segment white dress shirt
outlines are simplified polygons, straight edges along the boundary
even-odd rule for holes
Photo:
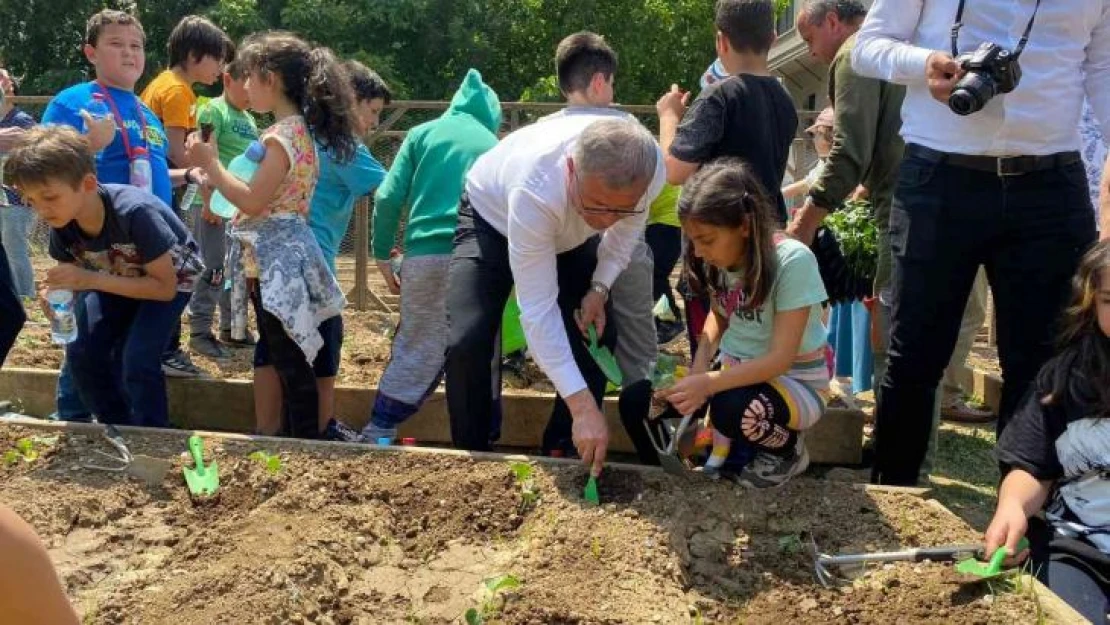
[[[861,29],[852,56],[853,67],[858,73],[908,86],[902,110],[904,141],[951,153],[997,156],[1042,155],[1080,149],[1080,140],[1077,128],[1085,93],[1105,133],[1110,130],[1110,0],[1042,0],[1027,45],[1019,60],[1023,75],[1017,88],[1009,94],[995,96],[982,110],[965,117],[957,115],[931,96],[926,83],[926,60],[933,51],[951,53],[950,34],[959,0],[875,0]],[[1035,0],[967,0],[958,40],[960,55],[975,50],[982,42],[992,42],[1012,51],[1016,47],[1034,10]]]
[[[467,176],[466,191],[473,209],[508,240],[510,266],[514,278],[522,325],[532,355],[564,398],[586,388],[586,383],[574,361],[557,302],[558,290],[556,256],[579,246],[599,232],[589,226],[571,204],[568,161],[582,131],[594,121],[613,118],[611,114],[592,115],[576,114],[547,120],[515,131],[476,161]],[[648,206],[661,190],[667,176],[663,156],[658,149],[656,169],[651,183],[637,206],[639,214],[622,219],[602,233],[596,268],[592,279],[609,287],[628,264],[631,253],[645,227]]]

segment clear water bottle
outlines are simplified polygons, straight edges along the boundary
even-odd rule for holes
[[[243,182],[249,183],[253,177],[265,155],[265,148],[259,141],[253,141],[244,153],[232,159],[227,168],[230,173]],[[226,219],[234,217],[238,209],[217,190],[212,195],[209,207],[211,212]]]
[[[137,147],[133,152],[130,165],[130,184],[139,188],[149,193],[153,193],[152,169],[147,149],[143,147]]]
[[[112,115],[111,111],[105,100],[104,94],[100,93],[94,93],[91,100],[84,109],[93,119],[97,120],[110,118]],[[85,134],[89,132],[88,123],[82,118],[82,129]]]
[[[46,298],[52,312],[53,317],[51,323],[51,336],[54,343],[64,345],[77,340],[78,332],[74,308],[74,294],[71,290],[56,289],[48,291]]]

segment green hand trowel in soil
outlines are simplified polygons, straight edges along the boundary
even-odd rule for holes
[[[183,471],[186,482],[191,494],[200,497],[210,497],[216,494],[220,486],[219,482],[218,465],[214,459],[206,468],[203,461],[203,439],[197,435],[192,435],[188,441],[189,451],[194,462],[195,468],[184,467]]]
[[[589,477],[583,493],[584,499],[589,503],[596,506],[600,505],[600,501],[597,484],[597,479],[592,473]]]
[[[988,562],[983,562],[974,557],[966,559],[957,563],[956,568],[957,573],[979,580],[989,580],[1008,573],[1011,569],[1003,569],[1003,563],[1009,554],[1004,545],[995,550]],[[1023,537],[1017,545],[1017,552],[1019,553],[1029,548],[1029,541]]]
[[[623,378],[620,368],[614,355],[609,348],[598,344],[598,338],[595,326],[591,324],[588,329],[589,342],[587,348],[589,353],[606,377],[614,386],[618,387],[622,386]]]

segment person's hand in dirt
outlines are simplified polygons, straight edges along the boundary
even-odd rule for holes
[[[580,307],[575,316],[579,329],[585,336],[590,325],[594,325],[598,336],[601,336],[604,332],[606,320],[605,306],[607,295],[591,289],[582,300]]]
[[[1005,564],[1013,565],[1022,562],[1028,554],[1028,549],[1018,552],[1018,543],[1025,534],[1028,526],[1028,518],[1040,510],[1051,491],[1052,482],[1038,480],[1031,474],[1021,469],[1015,468],[1008,473],[999,490],[998,503],[995,514],[985,533],[985,557],[989,558],[999,547],[1005,546],[1010,554]]]
[[[383,278],[390,293],[394,295],[400,295],[401,290],[400,277],[394,272],[392,262],[388,260],[377,260],[376,265]]]
[[[67,598],[45,548],[33,529],[9,508],[0,503],[0,553],[4,554],[4,566],[0,567],[0,623],[18,623],[22,625],[76,625],[80,620]]]
[[[588,389],[584,389],[564,398],[573,418],[572,429],[572,440],[584,464],[591,466],[591,476],[599,476],[603,468],[609,441],[609,432],[607,420]]]
[[[93,281],[98,274],[71,263],[61,263],[48,270],[46,282],[51,289],[67,289],[75,291],[89,290],[93,289]]]
[[[692,374],[678,380],[671,386],[656,393],[656,397],[668,401],[682,416],[691,414],[703,406],[712,394],[710,376],[706,373]]]

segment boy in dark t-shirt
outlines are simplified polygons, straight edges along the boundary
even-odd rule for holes
[[[791,143],[797,130],[798,120],[794,104],[785,89],[767,68],[767,55],[775,39],[773,2],[769,0],[720,0],[716,7],[717,50],[721,63],[730,77],[706,87],[687,110],[686,105],[689,95],[675,86],[656,103],[660,119],[660,141],[666,158],[669,184],[681,184],[703,164],[722,156],[739,157],[746,161],[757,174],[766,191],[776,204],[778,220],[785,224],[787,215],[783,198],[780,191]]]
[[[203,267],[189,231],[162,200],[131,185],[100,184],[96,176],[93,156],[86,140],[70,127],[48,126],[34,129],[10,152],[4,174],[51,229],[50,254],[59,264],[47,273],[48,288],[83,292],[83,297],[75,298],[78,337],[65,348],[82,401],[105,423],[169,427],[168,408],[160,356],[171,330],[178,321]]]

